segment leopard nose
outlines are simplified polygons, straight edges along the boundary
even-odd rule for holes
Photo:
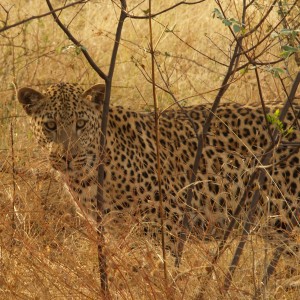
[[[72,162],[75,157],[74,156],[72,157],[68,157],[70,156],[63,155],[61,158],[63,161],[65,165],[65,166],[68,170],[72,170]]]

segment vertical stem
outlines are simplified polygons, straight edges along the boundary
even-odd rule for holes
[[[152,77],[152,89],[154,106],[155,126],[156,148],[157,173],[158,186],[159,190],[159,207],[161,224],[161,234],[162,250],[163,256],[164,276],[167,281],[167,269],[166,260],[165,239],[165,234],[164,221],[165,217],[164,210],[162,190],[161,177],[161,172],[160,149],[160,144],[159,139],[160,141],[159,122],[159,110],[158,103],[156,95],[155,80],[155,61],[153,43],[152,21],[151,14],[151,7],[152,5],[151,0],[149,0],[149,25],[150,43],[151,63],[152,71],[151,69]]]
[[[104,164],[103,162],[105,154],[106,139],[108,119],[112,80],[114,72],[116,60],[117,55],[120,42],[123,24],[127,16],[126,9],[127,7],[126,0],[121,0],[121,9],[120,16],[116,32],[116,36],[111,58],[110,66],[108,75],[105,79],[106,86],[105,97],[103,105],[101,126],[100,149],[100,164],[98,168],[98,177],[97,200],[97,232],[99,240],[98,245],[98,257],[100,274],[101,288],[107,298],[109,297],[108,286],[107,274],[106,269],[106,258],[104,254],[102,248],[105,242],[104,237],[104,229],[102,223],[103,203],[104,205],[105,199],[103,190],[104,182]]]
[[[15,217],[15,210],[16,190],[15,165],[15,161],[14,142],[14,121],[13,123],[14,118],[12,118],[10,124],[10,132],[11,146],[12,164],[12,168],[13,188],[12,207],[12,214],[11,223],[13,231],[12,242],[13,240],[14,232],[16,228]],[[11,42],[11,46],[13,61],[15,61],[15,52],[14,41],[12,38]],[[14,82],[16,77],[16,72],[15,65],[14,63],[12,68],[13,76]]]
[[[256,292],[254,297],[253,300],[259,299],[263,291],[262,289],[266,287],[268,283],[270,277],[274,272],[278,263],[279,260],[285,248],[284,245],[283,245],[275,249],[272,260],[270,262],[267,268],[263,278],[261,282],[261,286],[259,288]],[[264,299],[266,299],[265,296]]]
[[[14,143],[14,139],[13,135],[14,133],[13,126],[13,122],[11,119],[10,128],[10,133],[11,147],[12,165],[12,170],[13,186],[12,205],[12,209],[11,224],[13,232],[16,228],[15,219],[15,207],[16,191],[15,172],[15,162]],[[13,236],[12,239],[13,241]]]

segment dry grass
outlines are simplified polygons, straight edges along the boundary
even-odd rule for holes
[[[15,88],[27,85],[42,89],[51,83],[59,81],[77,82],[87,87],[99,81],[85,60],[65,37],[49,16],[2,33],[0,47],[0,165],[4,165],[6,172],[0,172],[0,299],[95,299],[99,297],[99,289],[95,233],[87,223],[77,216],[69,195],[65,193],[61,183],[50,175],[44,178],[31,172],[36,169],[48,173],[47,166],[34,142],[25,117],[15,98]],[[178,269],[173,267],[173,257],[168,257],[169,282],[165,283],[161,260],[161,248],[138,234],[139,228],[131,227],[132,222],[128,216],[128,229],[106,235],[107,245],[105,249],[109,266],[110,289],[114,299],[193,299],[198,293],[200,288],[206,287],[205,299],[251,299],[251,294],[258,286],[267,259],[271,254],[270,246],[254,235],[250,239],[228,295],[221,295],[223,279],[238,240],[234,240],[215,267],[216,271],[212,279],[206,284],[204,276],[216,244],[191,240],[186,245],[182,266]],[[154,24],[154,40],[156,44],[156,58],[169,83],[170,88],[178,99],[191,98],[183,104],[206,102],[211,101],[222,81],[226,68],[204,57],[201,52],[228,65],[232,36],[218,18],[212,18],[212,12],[216,5],[211,1],[197,6],[182,6],[157,18]],[[145,78],[140,69],[149,72],[150,68],[148,21],[127,20],[125,25],[113,83],[112,100],[114,104],[146,110],[152,109],[151,85]],[[98,64],[104,71],[108,70],[119,8],[110,1],[91,1],[80,11],[75,7],[60,14],[65,24],[70,24],[70,29],[85,46]],[[226,101],[257,101],[258,95],[256,81],[251,71],[244,76],[240,76],[231,86],[225,96]],[[299,299],[299,289],[284,289],[284,279],[292,276],[286,268],[288,264],[286,260],[282,260],[276,273],[265,293],[265,299]],[[5,0],[0,3],[7,9],[11,7],[9,18],[10,23],[48,11],[43,1],[25,0],[16,1]],[[279,80],[261,68],[261,83],[265,98],[272,100],[285,99]],[[228,15],[237,19],[240,17],[239,1],[227,1],[224,6]],[[159,90],[158,95],[161,107],[165,107],[172,103],[170,96]],[[153,10],[158,11],[178,1],[155,1]],[[272,60],[281,48],[276,44],[263,58]],[[147,6],[146,1],[131,13],[142,15]],[[299,261],[295,258],[292,264],[296,269],[292,277],[300,276]],[[274,13],[267,19],[271,25],[279,17]],[[288,66],[292,76],[296,69],[291,60]],[[255,15],[249,16],[254,22],[259,16],[254,8]],[[134,8],[139,1],[130,1],[130,8]],[[292,80],[287,76],[284,81],[288,87]],[[5,18],[4,11],[0,9],[0,20]],[[14,167],[21,171],[14,175],[12,171]],[[62,1],[52,1],[59,7]],[[269,1],[259,1],[266,6]],[[163,81],[158,78],[158,83],[163,85]]]

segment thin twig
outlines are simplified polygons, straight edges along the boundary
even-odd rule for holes
[[[16,229],[15,218],[15,210],[16,192],[16,187],[15,168],[15,164],[14,139],[14,123],[13,125],[14,120],[12,119],[10,123],[10,136],[11,148],[12,162],[11,166],[12,170],[12,182],[13,186],[12,203],[12,208],[11,225],[13,230],[13,234],[14,236],[14,230]],[[13,240],[13,236],[12,237],[12,242]]]
[[[253,298],[253,300],[258,300],[262,292],[262,289],[267,286],[269,278],[273,274],[275,270],[282,253],[285,249],[285,246],[283,245],[281,246],[276,248],[272,259],[269,264],[267,268],[263,278],[261,282],[261,286],[256,290],[255,295]]]
[[[267,119],[267,113],[265,103],[263,96],[262,88],[261,87],[260,80],[257,68],[255,66],[255,73],[256,79],[259,95],[260,100],[263,111],[264,116],[267,126],[267,128],[268,134],[270,138],[272,143],[275,142],[271,139],[273,138],[271,130],[271,128],[270,124]]]
[[[167,26],[166,29],[174,36],[186,46],[190,48],[202,56],[215,63],[228,68],[228,64],[227,66],[226,64],[221,62],[216,59],[211,57],[205,53],[199,50],[192,45],[186,41],[171,29]],[[157,23],[162,25],[157,19],[156,21]]]
[[[144,19],[153,18],[157,16],[167,12],[174,9],[175,8],[181,5],[193,5],[201,3],[207,0],[200,0],[198,1],[192,2],[182,1],[177,3],[172,6],[157,13],[151,14],[150,10],[149,13],[150,14],[143,16],[137,16],[129,14],[127,14],[127,17],[134,19]]]
[[[245,33],[244,37],[247,37],[253,33],[255,33],[258,29],[264,22],[270,14],[274,8],[276,3],[279,0],[274,0],[272,4],[271,2],[269,9],[267,11],[258,23],[257,25],[252,28],[246,33]],[[246,6],[243,7],[246,9]]]

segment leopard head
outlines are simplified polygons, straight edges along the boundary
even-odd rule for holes
[[[46,152],[52,167],[62,173],[75,172],[88,172],[93,168],[97,167],[99,158],[100,136],[101,112],[105,90],[105,85],[101,84],[96,85],[85,91],[76,85],[67,83],[61,83],[50,86],[44,94],[29,87],[21,88],[18,92],[18,100],[22,105],[26,113],[30,116],[33,133],[39,144]]]

